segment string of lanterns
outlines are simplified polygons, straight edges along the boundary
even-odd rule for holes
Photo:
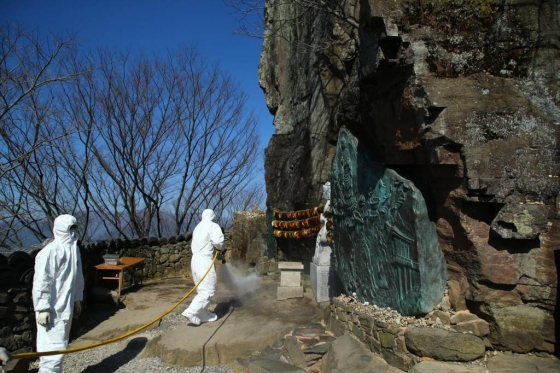
[[[276,237],[288,239],[298,239],[311,236],[317,234],[320,230],[322,226],[320,219],[320,215],[323,211],[324,205],[309,209],[287,212],[273,211],[272,214],[274,218],[279,220],[272,220],[272,227],[277,229],[273,229],[273,235]]]

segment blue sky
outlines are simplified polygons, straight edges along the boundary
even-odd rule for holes
[[[51,31],[61,37],[68,33],[75,33],[85,48],[94,48],[98,46],[151,53],[164,52],[181,44],[194,44],[204,57],[212,61],[219,61],[224,71],[232,75],[250,96],[249,109],[253,109],[259,117],[259,131],[263,149],[275,130],[272,124],[273,118],[267,110],[263,93],[258,84],[258,65],[263,40],[234,34],[238,16],[220,0],[43,0],[0,0],[0,23],[11,22],[36,30],[41,34]]]

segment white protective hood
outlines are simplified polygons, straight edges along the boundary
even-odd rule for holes
[[[54,223],[53,232],[54,240],[61,244],[68,245],[75,245],[77,240],[73,238],[70,231],[70,227],[78,225],[77,220],[74,216],[70,215],[60,215],[55,219]]]
[[[84,285],[80,254],[77,244],[77,238],[72,236],[70,230],[71,226],[77,225],[77,219],[70,215],[60,215],[55,219],[53,230],[54,240],[40,251],[35,260],[35,272],[32,292],[35,311],[48,310],[54,311],[60,317],[66,319],[71,317],[74,302],[83,299],[83,291]]]

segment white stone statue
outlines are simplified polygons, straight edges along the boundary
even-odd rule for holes
[[[331,255],[332,249],[329,244],[327,240],[327,229],[326,224],[327,220],[325,214],[330,211],[330,195],[331,193],[330,182],[326,182],[323,186],[323,198],[327,200],[324,206],[323,212],[320,216],[320,219],[322,226],[317,236],[315,252],[312,261],[315,265],[320,266],[330,266],[331,260]]]

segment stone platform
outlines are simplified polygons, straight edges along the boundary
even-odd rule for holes
[[[279,262],[278,267],[280,271],[280,284],[277,289],[277,300],[284,300],[292,298],[299,298],[303,297],[304,290],[302,284],[302,274],[304,267],[302,262]]]
[[[310,267],[310,277],[311,285],[315,299],[319,303],[326,302],[330,302],[332,298],[339,295],[343,292],[343,288],[339,278],[333,266],[319,266],[311,262]]]

